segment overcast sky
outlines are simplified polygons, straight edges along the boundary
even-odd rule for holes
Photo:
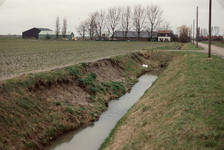
[[[199,26],[202,28],[208,28],[208,16],[209,0],[0,0],[0,34],[20,34],[24,31],[34,27],[49,28],[55,31],[55,21],[57,16],[59,16],[61,24],[62,24],[63,17],[66,17],[68,21],[68,31],[73,31],[77,37],[78,35],[76,29],[80,22],[88,18],[88,14],[102,9],[107,9],[114,6],[132,6],[140,4],[144,6],[153,4],[154,5],[159,5],[161,9],[163,9],[164,13],[163,18],[164,16],[165,21],[169,22],[174,32],[176,31],[176,27],[183,25],[186,25],[190,27],[196,17],[196,7],[199,6]],[[219,26],[221,36],[224,32],[224,0],[213,0],[213,11],[212,26]]]

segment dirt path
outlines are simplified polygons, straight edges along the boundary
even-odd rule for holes
[[[211,45],[211,53],[214,54],[221,56],[223,59],[224,57],[224,48],[219,47],[217,46]],[[198,43],[198,45],[202,47],[207,51],[208,51],[208,44]]]

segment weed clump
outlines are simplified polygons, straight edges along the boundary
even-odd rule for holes
[[[66,111],[72,114],[75,112],[71,109],[73,108],[67,107],[66,107]]]
[[[78,70],[76,67],[74,68],[70,66],[69,66],[64,69],[72,75],[75,76],[79,76],[80,74],[79,68]]]
[[[82,67],[86,68],[87,67],[86,63],[82,62],[81,65]]]
[[[87,75],[87,77],[83,79],[81,78],[78,80],[84,85],[94,85],[94,83],[93,83],[97,76],[95,73],[89,73],[91,74]]]

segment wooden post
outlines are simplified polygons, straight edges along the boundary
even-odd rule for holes
[[[196,48],[198,48],[198,7],[197,7],[196,20]]]
[[[192,24],[191,25],[190,36],[190,40],[192,43],[191,39],[192,41]]]
[[[211,13],[212,9],[212,1],[210,0],[209,3],[209,39],[208,52],[208,56],[210,59],[211,55],[211,22],[212,18],[211,15],[212,11]]]
[[[194,34],[195,26],[195,20],[193,20],[193,46],[194,44],[194,36],[195,32]]]

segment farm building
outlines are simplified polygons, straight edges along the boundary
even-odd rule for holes
[[[169,30],[159,30],[158,33],[158,41],[162,41],[161,42],[165,41],[169,41],[170,43],[171,39],[171,31]]]
[[[34,38],[38,39],[39,33],[42,31],[53,31],[47,28],[33,28],[31,29],[30,29],[26,31],[25,30],[22,34],[22,38]]]
[[[56,32],[54,31],[41,31],[39,34],[39,39],[56,39]],[[65,38],[70,40],[74,38],[74,33],[69,31],[67,33],[66,31]],[[63,36],[62,32],[59,32],[58,39],[62,39],[63,37]]]
[[[123,31],[115,31],[114,36],[115,39],[118,40],[132,40],[130,41],[135,40],[133,41],[138,40],[138,35],[139,34],[135,31],[128,31],[127,33],[127,37],[125,37],[125,32]],[[140,34],[140,38],[139,40],[142,41],[149,41],[151,33],[150,32],[142,31]],[[151,41],[157,40],[157,32],[154,32],[151,40],[153,40]]]

